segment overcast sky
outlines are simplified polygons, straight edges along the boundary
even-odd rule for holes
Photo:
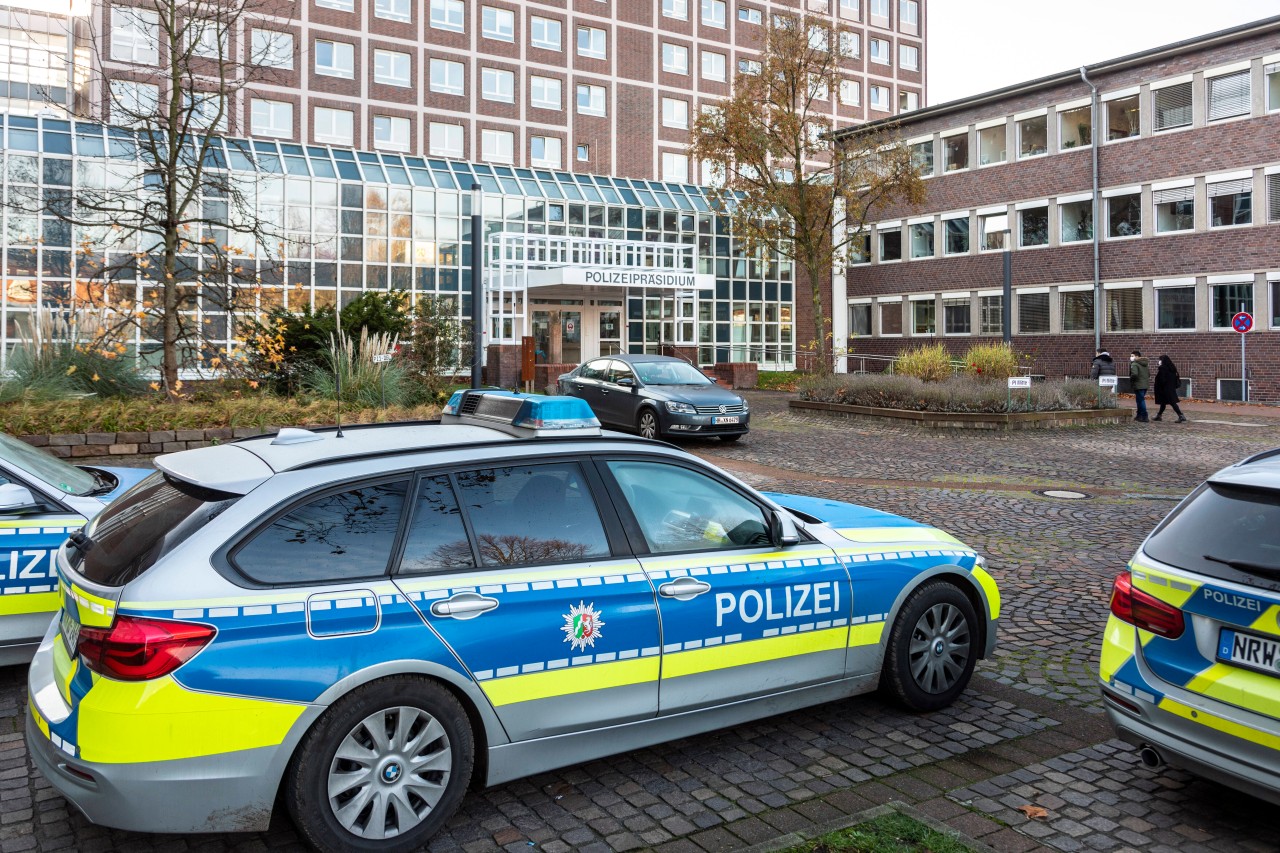
[[[1280,0],[1026,0],[933,0],[927,5],[928,70],[928,104],[934,105],[1156,47],[1280,14]]]

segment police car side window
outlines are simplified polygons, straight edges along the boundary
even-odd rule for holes
[[[626,460],[609,462],[608,466],[626,499],[651,551],[657,553],[765,546],[771,544],[764,512],[756,504],[713,478],[681,466],[662,463]]]
[[[328,581],[336,582],[385,575],[393,548],[408,488],[408,480],[366,485],[313,499],[278,518],[239,549],[233,558],[237,568],[252,580],[266,584],[285,584]]]
[[[437,476],[423,479],[419,487],[412,520],[406,535],[406,542],[399,569],[404,573],[425,572],[474,567],[475,561],[462,519],[460,510],[448,477]]]
[[[576,463],[550,463],[485,469],[459,473],[455,477],[460,497],[474,534],[481,563],[486,566],[513,565],[574,561],[611,555],[601,519],[584,476]]]

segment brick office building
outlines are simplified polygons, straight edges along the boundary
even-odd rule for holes
[[[1280,61],[1280,18],[1273,18],[1155,49],[922,110],[901,120],[902,132],[928,175],[926,205],[882,212],[853,263],[833,284],[838,340],[849,334],[853,352],[890,355],[920,341],[942,341],[956,355],[976,341],[1002,335],[1003,250],[1010,249],[1012,270],[1012,327],[1014,348],[1031,356],[1034,372],[1052,377],[1087,375],[1096,335],[1122,366],[1134,348],[1152,357],[1167,352],[1176,362],[1196,397],[1240,399],[1240,336],[1231,329],[1231,318],[1243,305],[1255,319],[1247,339],[1251,400],[1280,402]]]

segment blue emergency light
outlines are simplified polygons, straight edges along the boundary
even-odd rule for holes
[[[583,431],[578,434],[599,434],[600,423],[586,401],[573,397],[536,395],[497,390],[462,390],[454,393],[442,411],[442,423],[468,423],[503,429],[513,435],[529,436],[554,432],[563,435],[568,431]]]

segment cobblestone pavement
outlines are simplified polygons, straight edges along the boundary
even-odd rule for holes
[[[468,795],[459,814],[434,841],[430,850],[593,851],[656,849],[670,853],[739,849],[808,830],[889,800],[901,800],[998,850],[1262,851],[1280,849],[1273,807],[1176,771],[1148,772],[1129,748],[1112,740],[1094,688],[1096,656],[1112,578],[1153,525],[1203,476],[1256,450],[1280,444],[1280,420],[1224,407],[1203,409],[1187,425],[1153,424],[1005,434],[924,430],[916,427],[790,414],[783,394],[753,393],[753,433],[735,445],[695,442],[688,447],[759,487],[853,501],[912,516],[947,529],[987,555],[1004,596],[1000,643],[995,659],[982,663],[972,688],[954,707],[932,715],[908,716],[872,696],[826,705],[565,769]],[[289,851],[303,848],[282,814],[266,834],[183,837],[130,834],[91,826],[60,798],[29,764],[21,731],[26,675],[0,668],[0,853],[29,850],[142,851]],[[1090,496],[1082,501],[1055,500],[1036,493],[1049,488],[1075,489]],[[1045,820],[1028,820],[1016,807],[1031,804],[1049,811]]]

